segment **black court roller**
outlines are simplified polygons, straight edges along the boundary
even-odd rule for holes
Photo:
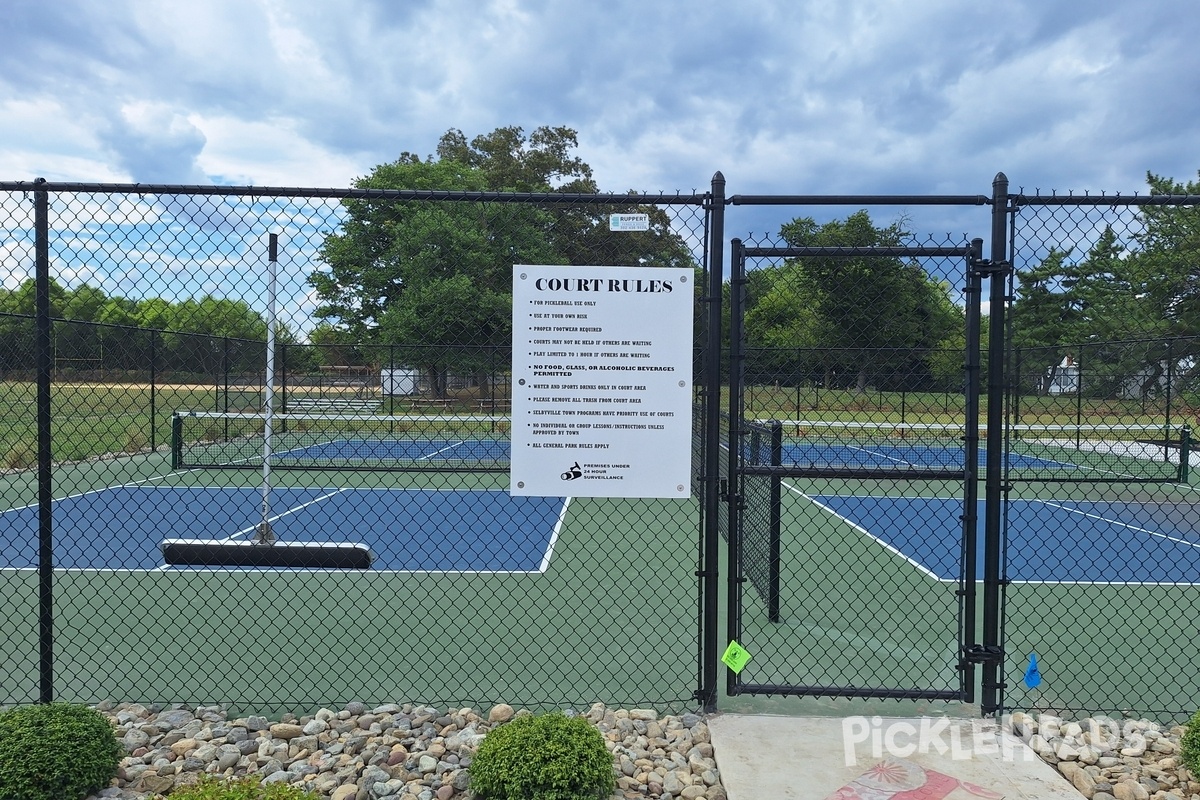
[[[303,542],[276,542],[269,544],[247,541],[167,539],[161,543],[161,551],[166,564],[175,566],[250,567],[268,567],[306,569],[370,569],[374,556],[366,545],[353,543]]]

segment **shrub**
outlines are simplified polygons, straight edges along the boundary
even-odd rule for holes
[[[106,788],[115,774],[121,757],[121,747],[107,718],[95,710],[83,706],[54,703],[19,707],[0,713],[0,796],[8,800],[79,800]]]
[[[144,432],[136,428],[130,428],[126,430],[123,452],[133,454],[138,453],[149,447],[149,441]]]
[[[170,793],[171,800],[318,800],[316,795],[285,783],[262,784],[256,776],[247,776],[242,778],[226,780],[218,779],[211,776],[202,776],[195,784],[177,789]]]
[[[37,446],[27,443],[19,443],[14,445],[5,453],[4,464],[6,468],[16,470],[25,469],[37,465]]]
[[[581,717],[569,718],[560,711],[540,716],[519,717],[493,730],[484,737],[470,766],[471,788],[477,797],[499,800],[590,800],[610,797],[615,787],[613,760],[600,733]]]
[[[1200,780],[1200,710],[1188,722],[1186,730],[1180,739],[1180,751],[1182,760],[1194,779]]]

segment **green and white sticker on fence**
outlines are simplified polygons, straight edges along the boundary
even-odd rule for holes
[[[725,665],[736,673],[740,673],[751,658],[751,654],[738,643],[732,639],[722,655],[721,660]]]

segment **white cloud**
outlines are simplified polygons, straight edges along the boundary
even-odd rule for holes
[[[429,155],[445,130],[458,127],[471,137],[504,125],[565,125],[578,129],[581,155],[606,191],[705,191],[717,169],[727,176],[727,192],[744,194],[917,193],[987,194],[995,172],[1006,171],[1016,188],[1138,191],[1146,171],[1187,179],[1200,167],[1193,144],[1200,130],[1200,7],[1180,0],[1146,6],[1102,0],[1081,7],[1020,0],[1000,6],[929,0],[775,2],[771,0],[565,3],[548,0],[411,0],[407,1],[215,0],[193,5],[162,0],[61,1],[51,4],[17,4],[4,9],[25,32],[0,51],[0,180],[150,181],[339,187],[405,151]],[[915,229],[985,236],[987,208],[913,209]],[[846,208],[729,209],[728,235],[770,232],[797,214],[842,215]],[[248,222],[221,204],[204,209],[206,235],[242,235]],[[896,208],[871,213],[889,222]]]
[[[189,121],[205,135],[206,145],[197,157],[197,166],[211,179],[227,184],[333,187],[348,187],[353,179],[365,174],[375,165],[366,155],[335,152],[306,138],[297,131],[294,120],[280,119],[250,121],[229,116],[209,117],[194,114]]]

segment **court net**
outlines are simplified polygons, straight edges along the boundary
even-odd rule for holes
[[[819,477],[823,474],[920,472],[948,472],[965,470],[967,439],[965,427],[960,424],[771,420],[749,421],[742,451],[746,463],[776,466]],[[1088,425],[1008,425],[1005,430],[1005,473],[1009,480],[1086,482],[1095,481],[1136,481],[1187,482],[1190,463],[1196,461],[1187,427],[1152,424]],[[988,463],[987,429],[979,428],[976,467],[981,476]]]
[[[497,415],[402,415],[300,414],[289,413],[271,415],[271,469],[496,472],[509,471],[511,418]],[[259,469],[263,465],[266,413],[178,412],[173,416],[171,442],[172,468]]]

